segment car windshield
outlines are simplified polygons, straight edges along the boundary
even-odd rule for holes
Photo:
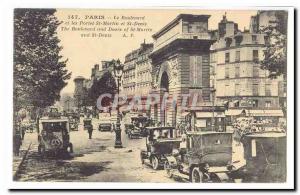
[[[168,129],[164,129],[162,130],[155,131],[153,132],[154,138],[154,139],[167,138],[172,138],[172,135],[169,133],[172,132]]]
[[[44,122],[42,123],[43,127],[43,131],[44,130],[48,132],[55,132],[66,131],[67,129],[67,122]]]

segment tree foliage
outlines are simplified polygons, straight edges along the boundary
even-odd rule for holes
[[[67,72],[66,66],[67,60],[60,55],[62,48],[56,31],[60,23],[55,15],[56,9],[15,9],[14,14],[14,103],[16,112],[22,107],[31,106],[37,108],[44,108],[51,105],[60,98],[60,92],[67,84],[67,80],[71,78],[71,73]]]
[[[88,94],[89,100],[91,104],[91,105],[95,106],[97,102],[98,97],[102,94],[108,93],[112,95],[112,97],[115,95],[117,86],[114,78],[110,72],[108,71],[102,75],[102,77],[94,81],[91,88],[89,89]]]
[[[276,15],[277,20],[272,23],[268,26],[262,29],[262,32],[265,33],[266,37],[266,49],[264,55],[264,60],[262,60],[261,64],[261,68],[267,70],[269,70],[270,74],[269,77],[272,78],[276,78],[281,75],[286,76],[287,66],[287,12],[285,11],[276,11],[275,17]]]

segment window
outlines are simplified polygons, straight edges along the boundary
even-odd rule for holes
[[[253,77],[259,77],[259,71],[260,67],[256,65],[254,65],[253,68]]]
[[[253,43],[257,43],[257,36],[256,35],[252,35],[252,41]]]
[[[229,63],[230,61],[230,53],[225,53],[225,63]]]
[[[235,68],[235,78],[239,78],[240,76],[240,68],[241,67],[237,66]]]
[[[225,78],[229,78],[229,67],[227,65],[225,68]]]
[[[259,86],[256,82],[254,85],[253,83],[253,94],[254,96],[258,96],[259,94]]]
[[[235,61],[238,62],[240,62],[240,51],[236,51]]]
[[[253,61],[257,63],[259,61],[258,54],[258,50],[253,50]]]
[[[271,101],[265,101],[265,106],[266,108],[270,108],[271,106]]]
[[[264,36],[264,40],[265,44],[266,45],[270,44],[270,40],[269,36]]]
[[[258,100],[253,100],[253,107],[257,108],[258,106]]]
[[[229,96],[230,92],[229,88],[229,84],[225,84],[225,96]]]
[[[237,82],[235,85],[235,95],[238,96],[240,95],[240,86]]]
[[[191,85],[195,87],[196,86],[201,86],[202,84],[202,56],[190,56],[190,81]]]
[[[271,84],[266,84],[265,87],[265,95],[267,96],[271,96]]]
[[[187,22],[183,22],[183,33],[188,33],[188,23]]]
[[[210,75],[215,75],[215,66],[210,66]]]
[[[226,43],[226,47],[230,47],[231,43],[232,43],[232,39],[227,37],[228,38],[225,38]]]

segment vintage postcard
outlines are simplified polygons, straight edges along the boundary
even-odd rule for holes
[[[271,189],[279,188],[293,179],[293,172],[287,171],[293,168],[293,145],[293,124],[288,122],[289,113],[294,111],[287,107],[289,93],[287,89],[288,79],[293,63],[288,57],[294,47],[287,42],[293,39],[293,23],[289,22],[293,15],[293,10],[284,8],[221,9],[172,8],[110,9],[56,9],[18,8],[14,9],[13,24],[14,28],[13,43],[13,123],[12,180],[15,185],[35,184],[40,187],[62,183],[69,188],[77,188],[84,184],[99,185],[90,188],[146,188],[143,184],[152,184],[153,190],[167,184],[172,188],[203,188],[207,189],[230,188],[263,188],[262,183]]]

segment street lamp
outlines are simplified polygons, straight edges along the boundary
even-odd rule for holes
[[[120,82],[123,72],[124,65],[120,63],[120,60],[116,60],[118,61],[113,61],[113,71],[114,75],[117,79],[117,92],[119,96],[120,88]],[[117,103],[117,119],[115,131],[116,135],[115,142],[115,148],[122,148],[121,134],[121,130],[120,125],[121,127],[120,120],[119,106]]]
[[[216,125],[215,118],[215,94],[216,90],[213,86],[211,89],[212,99],[212,105],[213,105],[212,109],[213,107],[212,112],[212,130],[215,131],[216,130],[215,125]]]

